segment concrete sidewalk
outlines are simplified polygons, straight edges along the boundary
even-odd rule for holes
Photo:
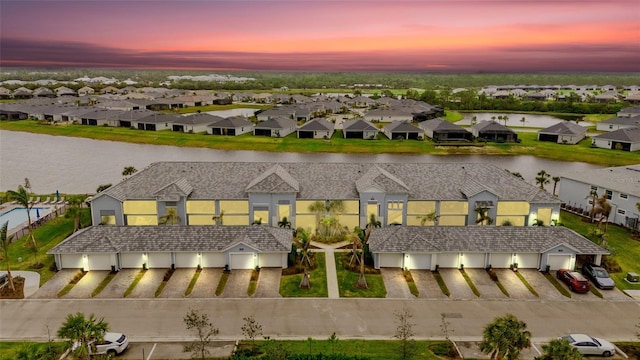
[[[335,259],[335,249],[343,246],[349,243],[346,242],[340,243],[330,245],[316,242],[312,242],[312,244],[321,250],[315,252],[322,252],[322,249],[325,253],[326,261],[326,270],[328,293],[328,298],[332,299],[336,299],[340,297],[339,292]]]

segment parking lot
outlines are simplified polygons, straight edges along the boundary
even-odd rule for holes
[[[65,294],[59,294],[79,273],[79,269],[61,270],[49,281],[29,298],[56,298],[75,299],[100,298],[124,298],[150,298],[280,298],[279,290],[282,271],[278,268],[261,268],[255,293],[249,297],[248,291],[252,270],[234,270],[230,272],[221,293],[217,297],[216,292],[223,274],[223,268],[206,268],[201,270],[191,291],[186,293],[197,269],[181,268],[171,272],[167,269],[124,269],[116,273],[104,288],[96,294],[96,290],[108,275],[110,271],[89,271]],[[449,297],[443,293],[433,273],[428,270],[412,270],[411,274],[419,292],[418,299],[489,300],[542,300],[565,301],[632,301],[633,299],[618,289],[582,293],[568,292],[572,296],[568,297],[560,291],[540,272],[534,269],[519,269],[517,274],[509,269],[493,269],[498,282],[494,281],[485,269],[468,268],[463,271],[449,268],[439,270],[439,274],[450,293]],[[415,299],[400,268],[382,268],[381,273],[387,292],[386,298]],[[480,295],[475,294],[463,274],[467,276]],[[528,289],[521,277],[528,283],[535,293]],[[162,282],[168,273],[172,273],[168,281]],[[558,281],[561,287],[568,288],[565,283]],[[138,277],[138,283],[132,286]]]

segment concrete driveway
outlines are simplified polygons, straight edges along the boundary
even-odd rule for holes
[[[411,293],[401,268],[380,268],[381,275],[382,277],[387,291],[386,298],[390,298],[405,299],[415,298]]]
[[[158,297],[161,298],[181,298],[185,297],[184,293],[189,285],[192,278],[194,277],[195,269],[191,268],[179,268],[174,271],[171,277],[165,286],[162,292]]]
[[[556,300],[560,301],[565,300],[569,301],[570,299],[558,291],[544,276],[541,272],[536,269],[518,269],[519,272],[538,294],[540,300]]]
[[[509,269],[493,269],[497,276],[499,281],[505,288],[509,294],[509,298],[514,299],[519,299],[523,300],[528,299],[538,299],[524,284],[516,274],[516,273]]]
[[[162,282],[164,276],[168,269],[148,269],[133,290],[129,296],[129,298],[155,298],[155,293],[159,286]]]
[[[458,269],[439,269],[439,272],[451,294],[450,299],[477,299],[478,297],[474,294],[462,275]]]
[[[53,299],[57,298],[57,294],[69,283],[80,270],[78,269],[64,269],[59,271],[48,281],[32,295],[28,298],[35,299]]]
[[[441,290],[431,271],[429,270],[411,270],[411,273],[417,288],[419,292],[419,298],[426,299],[428,298],[433,299],[449,299]]]
[[[599,290],[605,300],[622,301],[633,301],[634,299],[626,294],[616,287],[616,288],[609,290]]]
[[[74,285],[72,289],[64,296],[64,298],[75,299],[92,298],[92,293],[98,286],[107,276],[111,272],[107,270],[93,270],[88,272],[82,277],[78,283]]]
[[[253,297],[258,298],[278,298],[282,296],[279,293],[280,282],[282,274],[282,268],[261,268],[256,291]]]
[[[109,283],[95,298],[122,298],[125,292],[129,287],[135,278],[137,274],[142,270],[139,269],[123,269],[119,271]]]
[[[216,296],[215,292],[223,272],[223,268],[203,268],[193,289],[189,297],[194,298],[215,298]]]
[[[184,346],[189,342],[136,342],[130,344],[127,350],[122,354],[117,357],[117,359],[141,359],[144,350],[145,359],[153,360],[156,359],[192,359],[191,354],[183,351]],[[209,348],[211,358],[224,359],[231,357],[235,346],[235,341],[211,341]]]
[[[236,269],[231,271],[223,293],[222,292],[221,297],[226,298],[247,298],[249,297],[247,293],[248,287],[250,280],[251,274],[253,270]]]
[[[476,287],[481,294],[480,298],[487,299],[503,299],[508,298],[502,292],[494,281],[490,277],[486,270],[477,268],[469,268],[464,270]]]

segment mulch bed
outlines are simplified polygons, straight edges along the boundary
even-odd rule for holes
[[[13,292],[9,283],[6,284],[0,291],[0,299],[24,299],[24,287],[25,279],[22,277],[13,277],[14,286],[16,291]]]

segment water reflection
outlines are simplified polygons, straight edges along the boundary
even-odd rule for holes
[[[498,116],[508,116],[508,121],[506,122],[506,126],[515,128],[513,130],[517,131],[517,127],[527,127],[546,128],[564,120],[557,117],[546,115],[541,115],[518,113],[464,113],[464,119],[455,123],[459,125],[470,125],[473,117],[475,116],[477,121],[478,122],[486,120],[494,120],[501,124],[505,124],[504,120],[499,120]],[[578,124],[585,127],[595,125],[591,122],[581,121]],[[521,121],[524,116],[525,122]]]
[[[133,166],[140,170],[154,162],[163,161],[292,162],[320,162],[429,163],[459,162],[474,163],[491,163],[503,169],[521,173],[527,181],[534,182],[535,174],[542,169],[555,176],[575,171],[581,171],[602,167],[584,163],[565,162],[543,159],[531,156],[436,155],[358,154],[312,153],[275,153],[255,151],[229,151],[168,146],[146,145],[5,131],[0,131],[0,190],[15,189],[19,185],[24,183],[24,178],[29,178],[34,191],[40,193],[53,193],[57,190],[67,193],[93,193],[99,184],[116,183],[122,180],[121,172],[125,166]]]

